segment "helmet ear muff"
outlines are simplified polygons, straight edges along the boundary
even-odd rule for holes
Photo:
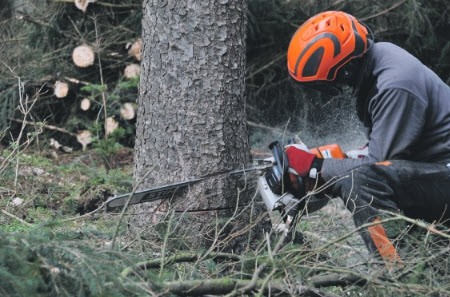
[[[354,86],[356,82],[356,73],[358,73],[359,68],[361,65],[361,58],[357,58],[352,60],[347,63],[337,72],[335,81],[340,83],[344,83],[349,86]]]
[[[343,76],[344,76],[343,78],[346,83],[350,85],[352,84],[350,83],[354,81],[354,71],[351,69],[347,69],[345,70],[344,71]]]
[[[362,55],[362,56],[352,59],[342,66],[337,72],[335,81],[340,83],[344,83],[351,87],[355,87],[359,83],[361,70],[363,66],[366,54]],[[367,54],[372,48],[374,43],[373,40],[368,39],[368,48],[366,51]],[[372,31],[367,27],[369,32],[372,34],[372,38],[374,37]]]
[[[354,76],[352,71],[349,69],[344,69],[343,74],[343,80],[346,82],[350,82],[352,80],[353,76]]]

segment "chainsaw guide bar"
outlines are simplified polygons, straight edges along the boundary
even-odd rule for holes
[[[106,203],[106,210],[109,211],[113,209],[127,205],[132,205],[147,202],[155,201],[163,199],[168,199],[174,196],[178,192],[203,179],[195,179],[184,182],[179,183],[175,183],[144,190],[131,193],[124,194],[112,197]]]
[[[110,211],[117,208],[127,205],[131,205],[171,198],[180,193],[190,186],[200,181],[217,176],[221,175],[236,176],[241,177],[246,175],[246,173],[251,172],[264,170],[270,167],[272,165],[266,165],[253,166],[246,168],[209,174],[201,177],[192,179],[187,181],[158,186],[152,188],[115,196],[106,201],[106,211]]]

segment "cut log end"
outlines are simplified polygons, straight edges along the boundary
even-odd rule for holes
[[[69,86],[67,83],[60,81],[56,81],[54,87],[54,95],[58,98],[63,98],[67,96],[69,91]]]
[[[106,135],[108,135],[112,133],[119,127],[119,123],[112,117],[108,117],[105,121],[105,131]]]
[[[125,120],[131,120],[135,118],[136,113],[136,109],[135,104],[127,102],[123,104],[120,110],[121,117]]]
[[[80,106],[81,110],[85,111],[89,110],[91,106],[91,102],[90,99],[86,98],[85,98],[80,102]]]
[[[92,2],[95,2],[95,0],[74,0],[74,1],[76,7],[84,12],[86,12],[88,4]]]
[[[90,131],[86,130],[81,130],[83,131],[78,132],[76,137],[78,142],[82,145],[82,150],[85,151],[87,147],[91,142],[92,144],[92,135]]]
[[[124,75],[127,79],[135,77],[138,77],[140,74],[140,65],[138,64],[130,64],[126,66],[124,71]]]
[[[131,44],[128,44],[127,46],[128,50],[128,54],[132,57],[138,61],[141,61],[141,54],[142,44],[142,40],[140,37],[138,40]]]
[[[72,58],[75,65],[79,67],[84,68],[88,67],[94,64],[95,56],[93,49],[90,46],[86,45],[82,45],[75,48],[72,54]]]

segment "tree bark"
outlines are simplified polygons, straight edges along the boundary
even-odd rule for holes
[[[180,1],[170,1],[144,0],[142,67],[138,102],[139,108],[137,115],[134,176],[136,181],[144,180],[137,186],[142,189],[164,184],[189,180],[198,177],[247,166],[251,160],[246,124],[245,103],[245,61],[246,1],[237,0],[209,1],[184,0]],[[177,209],[183,211],[221,209],[226,208],[233,209],[237,203],[239,182],[225,175],[204,180],[191,187],[188,193],[176,198]],[[222,211],[207,211],[200,214],[189,214],[189,236],[203,238],[201,229],[215,218],[223,215]],[[143,226],[158,219],[148,213],[156,207],[145,204],[140,211],[144,213],[134,223]],[[167,208],[167,203],[156,209],[164,212]],[[240,204],[247,203],[241,200]]]

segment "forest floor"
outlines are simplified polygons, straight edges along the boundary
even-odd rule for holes
[[[132,186],[133,152],[130,148],[123,148],[107,158],[104,157],[95,150],[77,151],[69,153],[53,150],[27,150],[15,156],[11,156],[12,152],[7,149],[0,149],[0,171],[0,208],[4,211],[0,218],[0,229],[7,231],[13,231],[22,230],[28,226],[54,219],[64,219],[74,216],[79,216],[94,211],[113,195],[130,191]]]
[[[171,257],[185,257],[184,251],[169,246],[171,220],[147,229],[154,233],[150,237],[140,236],[130,237],[126,219],[119,213],[106,213],[103,207],[105,201],[115,194],[126,193],[132,191],[133,159],[133,149],[123,148],[106,158],[93,149],[68,153],[51,150],[27,150],[16,153],[10,148],[0,148],[0,233],[8,235],[0,239],[0,255],[11,253],[16,259],[12,265],[6,256],[0,258],[0,280],[13,286],[5,292],[20,292],[16,296],[29,295],[34,289],[25,284],[21,291],[14,287],[18,276],[28,278],[37,272],[25,270],[35,258],[29,258],[30,253],[38,255],[39,269],[48,292],[64,289],[74,293],[82,287],[89,287],[89,292],[96,296],[141,296],[142,292],[154,289],[156,285],[150,282],[142,288],[141,279],[164,281],[169,290],[176,290],[176,281],[198,279],[219,280],[226,276],[247,279],[260,269],[253,265],[237,265],[231,262],[210,261],[204,256],[203,260],[183,265],[169,265]],[[332,199],[320,210],[303,216],[297,226],[297,230],[304,236],[304,242],[300,245],[285,246],[276,259],[276,268],[285,281],[296,279],[316,279],[322,276],[333,281],[328,283],[330,293],[349,296],[371,296],[375,294],[406,292],[423,293],[431,290],[443,296],[450,291],[448,284],[448,247],[435,246],[428,231],[403,267],[394,274],[378,261],[370,257],[353,223],[352,218],[340,199]],[[163,264],[166,256],[169,262],[163,267],[140,274],[131,273],[135,263],[151,260]],[[260,261],[261,267],[270,248],[264,247],[257,251],[247,251],[239,256],[241,260]],[[357,279],[371,282],[364,289],[340,282],[341,275],[353,277]],[[189,254],[200,256],[201,250],[188,250]],[[133,295],[127,293],[131,286],[140,293]],[[48,273],[55,273],[53,281],[48,282]],[[118,274],[127,276],[116,284]],[[11,273],[11,278],[1,277],[1,273]],[[438,255],[443,255],[445,261],[441,261]],[[198,286],[194,281],[188,286]],[[397,286],[388,287],[392,281]],[[105,295],[105,292],[115,292],[111,295]],[[293,283],[286,288],[297,285]]]
[[[0,177],[0,208],[2,212],[0,216],[0,230],[12,232],[26,231],[34,226],[51,221],[68,220],[72,222],[71,228],[79,227],[77,218],[88,216],[90,212],[95,212],[95,219],[89,222],[104,227],[113,225],[117,215],[110,215],[101,210],[97,212],[107,199],[115,195],[132,191],[133,150],[129,148],[123,148],[106,158],[93,149],[68,153],[54,150],[28,150],[17,156],[14,162],[7,162],[9,150],[3,148],[0,154],[0,164],[4,163]],[[351,216],[340,199],[333,199],[323,209],[311,214],[304,215],[299,225],[300,231],[317,247],[354,229]],[[360,237],[355,233],[338,244],[345,252],[345,258],[352,259],[353,263],[366,260],[368,255]],[[254,152],[256,158],[261,158],[261,152]]]

